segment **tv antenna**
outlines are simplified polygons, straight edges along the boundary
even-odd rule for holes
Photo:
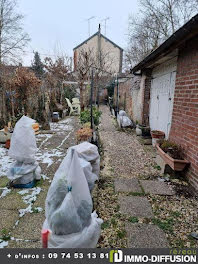
[[[91,17],[85,20],[88,22],[88,34],[90,38],[90,21],[96,17],[94,16]]]
[[[105,35],[106,37],[107,25],[107,20],[109,20],[111,18],[109,17],[106,18],[101,21],[102,23],[104,20],[105,24]]]

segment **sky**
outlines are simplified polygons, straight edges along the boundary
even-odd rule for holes
[[[59,53],[64,53],[70,56],[73,56],[73,48],[85,40],[89,37],[88,30],[88,24],[87,19],[93,16],[95,17],[90,22],[90,32],[92,36],[98,29],[98,24],[101,23],[102,27],[102,32],[104,35],[104,20],[102,23],[102,20],[109,17],[107,21],[106,36],[122,48],[126,48],[127,44],[127,38],[128,18],[129,14],[136,14],[138,11],[138,0],[98,0],[36,0],[18,0],[18,9],[24,16],[24,29],[29,34],[31,41],[26,49],[26,52],[23,57],[23,61],[24,65],[30,65],[33,58],[33,51],[38,51],[41,55],[41,59],[48,55],[54,56]]]

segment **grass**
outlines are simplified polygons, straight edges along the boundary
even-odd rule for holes
[[[153,168],[159,170],[161,170],[161,167],[158,165],[154,165]]]
[[[11,237],[9,231],[6,229],[2,229],[1,231],[1,235],[0,239],[5,240],[3,241],[7,241],[11,239]]]
[[[172,211],[171,214],[171,216],[176,217],[176,218],[181,216],[181,213],[177,211]]]
[[[34,213],[39,213],[39,210],[37,208],[33,208],[32,211]]]
[[[120,239],[124,239],[122,238],[126,237],[126,231],[124,230],[119,230],[117,231],[117,235]]]
[[[130,192],[129,195],[136,196],[143,196],[146,195],[142,192]]]
[[[111,225],[112,223],[113,227],[116,227],[117,226],[117,222],[115,218],[112,218],[111,221]]]
[[[172,233],[173,233],[173,228],[174,222],[173,218],[168,218],[165,220],[163,220],[163,221],[157,218],[153,218],[155,219],[152,219],[153,224],[157,225],[158,227],[167,232]]]
[[[106,221],[102,223],[101,228],[103,230],[110,227],[110,225],[109,221]]]
[[[118,233],[117,234],[118,238],[123,239],[125,236],[126,238],[126,231],[124,230],[120,230],[116,232]]]
[[[138,222],[138,218],[136,217],[130,217],[129,216],[128,221],[132,223],[137,223]]]

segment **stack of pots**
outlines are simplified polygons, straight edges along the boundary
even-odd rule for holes
[[[152,142],[153,147],[155,147],[157,143],[161,140],[163,140],[165,137],[165,133],[162,131],[157,130],[153,130],[152,132],[151,130]]]

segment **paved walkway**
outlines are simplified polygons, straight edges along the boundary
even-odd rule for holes
[[[113,118],[110,114],[109,110],[105,105],[100,108],[103,112],[100,129],[100,135],[103,146],[104,154],[104,160],[103,169],[101,173],[101,181],[106,183],[102,187],[108,186],[110,183],[114,185],[114,192],[109,192],[109,201],[104,205],[107,198],[103,191],[99,195],[99,214],[100,212],[100,207],[107,207],[105,211],[106,215],[102,213],[101,217],[105,218],[102,234],[101,247],[107,247],[122,246],[132,248],[153,248],[168,247],[168,242],[165,233],[156,225],[151,223],[154,216],[152,206],[147,196],[151,194],[164,195],[174,195],[173,189],[167,184],[156,179],[160,172],[155,168],[155,164],[152,156],[152,152],[146,152],[134,134],[129,134],[116,130]],[[115,207],[114,203],[117,203],[117,210],[108,209],[108,203],[112,201],[111,208]],[[112,226],[112,218],[114,212],[114,223],[117,223]],[[100,195],[105,196],[105,200],[101,198]],[[122,240],[122,242],[116,242],[117,235],[117,241]],[[145,180],[151,178],[155,180]],[[117,233],[114,232],[117,228]]]
[[[40,236],[41,238],[41,230],[45,217],[44,212],[46,195],[52,179],[63,158],[65,157],[68,147],[76,144],[75,132],[78,127],[78,117],[69,117],[57,123],[51,123],[51,131],[37,135],[37,146],[38,148],[37,159],[42,169],[42,179],[34,189],[24,190],[17,189],[7,190],[6,186],[8,179],[3,175],[6,175],[6,170],[12,161],[7,155],[7,151],[0,145],[0,154],[2,154],[4,162],[0,166],[0,209],[1,213],[0,222],[0,237],[12,238],[6,242],[0,243],[0,247],[6,246],[10,248],[37,248],[41,247]]]

